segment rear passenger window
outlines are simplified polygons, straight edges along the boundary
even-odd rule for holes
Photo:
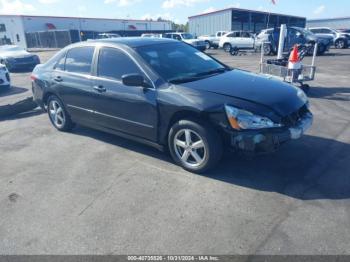
[[[54,67],[55,70],[59,70],[64,71],[65,65],[65,58],[66,58],[65,54],[61,57],[60,57],[58,61]]]
[[[112,79],[121,80],[123,75],[136,73],[139,74],[141,73],[139,68],[129,56],[123,52],[117,49],[113,48],[101,48],[99,55],[98,67],[97,72],[98,70],[98,76]]]
[[[66,58],[65,66],[65,70],[69,72],[85,74],[90,74],[91,70],[91,66],[94,52],[94,47],[77,47],[79,48],[74,48],[68,51]]]

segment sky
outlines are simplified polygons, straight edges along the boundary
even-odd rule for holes
[[[350,0],[276,0],[276,5],[272,5],[271,0],[0,0],[0,14],[7,14],[45,15],[54,16],[69,16],[92,17],[110,18],[135,19],[155,19],[159,17],[171,20],[177,23],[186,23],[189,16],[200,14],[230,7],[234,7],[265,11],[306,17],[310,19],[339,17],[350,16]]]

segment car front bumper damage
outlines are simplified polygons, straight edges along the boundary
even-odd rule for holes
[[[231,148],[236,151],[242,151],[246,153],[267,153],[276,151],[280,146],[282,144],[288,141],[292,140],[296,140],[302,137],[305,132],[310,128],[313,122],[313,116],[311,113],[307,113],[299,120],[295,126],[289,127],[279,128],[273,129],[255,130],[249,131],[233,132],[230,134],[231,140]]]

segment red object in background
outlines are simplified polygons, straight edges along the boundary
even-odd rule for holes
[[[137,30],[136,26],[132,25],[129,25],[128,28],[130,30]]]
[[[54,24],[50,23],[46,23],[46,25],[49,30],[53,30],[57,28],[56,27]]]

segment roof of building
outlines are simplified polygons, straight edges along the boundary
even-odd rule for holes
[[[236,8],[231,7],[233,8],[227,8],[218,10],[211,12],[200,14],[188,17],[190,18],[188,19],[204,16],[211,15],[217,13],[233,10],[240,11],[252,12],[257,13],[266,14],[282,16],[286,16],[299,18],[306,19],[305,17],[296,16],[292,15],[283,14],[267,12],[263,11],[252,10],[248,9]]]
[[[72,19],[91,20],[102,20],[119,21],[123,21],[128,22],[126,21],[137,22],[166,22],[170,23],[170,21],[160,21],[135,19],[124,19],[110,18],[106,18],[86,17],[82,17],[62,16],[53,16],[33,15],[28,15],[8,14],[0,14],[0,17],[13,17],[32,18],[51,18]]]
[[[350,20],[350,17],[339,17],[335,18],[324,18],[320,19],[322,18],[318,19],[309,19],[306,21],[314,22],[323,21],[338,20]]]

